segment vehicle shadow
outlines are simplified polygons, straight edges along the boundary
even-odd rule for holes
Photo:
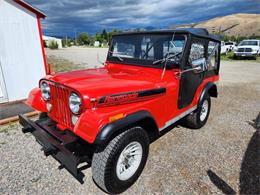
[[[256,128],[256,130],[251,139],[249,143],[241,164],[240,175],[240,184],[239,186],[240,190],[239,194],[260,194],[260,127],[260,112],[256,120],[254,120],[254,123],[248,123]],[[236,194],[236,192],[222,179],[215,173],[211,170],[208,170],[207,173],[209,177],[213,184],[217,187],[225,194]]]

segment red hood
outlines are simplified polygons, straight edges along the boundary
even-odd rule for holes
[[[159,69],[143,67],[139,67],[122,65],[114,65],[110,64],[103,68],[83,70],[56,74],[47,78],[49,79],[62,84],[76,90],[81,93],[84,98],[94,98],[99,97],[104,95],[108,95],[120,93],[136,91],[156,88],[161,87],[160,82],[161,70]]]

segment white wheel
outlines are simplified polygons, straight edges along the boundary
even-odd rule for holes
[[[205,94],[201,102],[198,103],[198,108],[193,112],[187,116],[186,116],[182,122],[182,124],[185,128],[186,127],[193,129],[199,129],[205,125],[208,119],[209,114],[210,112],[211,104],[211,100],[209,94]]]
[[[132,177],[134,175],[138,168],[141,162],[143,153],[142,145],[138,142],[134,141],[127,145],[121,153],[118,159],[116,167],[116,172],[118,179],[122,180],[120,181],[125,181]]]
[[[203,122],[206,118],[208,114],[208,112],[209,104],[207,99],[205,99],[202,105],[202,106],[200,114],[200,120]]]
[[[96,150],[93,156],[92,163],[92,170],[93,178],[95,182],[101,189],[110,194],[116,194],[124,192],[127,189],[137,180],[141,173],[146,163],[149,151],[149,138],[145,130],[137,126],[129,129],[114,137],[106,146],[102,146]]]

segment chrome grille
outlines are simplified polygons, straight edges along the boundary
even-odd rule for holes
[[[252,52],[252,48],[240,48],[239,47],[238,52]]]
[[[52,110],[49,114],[50,118],[51,118],[60,124],[70,129],[73,129],[73,126],[71,120],[71,113],[69,109],[68,100],[70,94],[70,90],[63,86],[55,83],[49,83],[50,87],[51,95],[50,103],[52,104]]]
[[[245,52],[252,52],[252,48],[245,48]]]

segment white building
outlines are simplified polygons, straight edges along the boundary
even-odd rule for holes
[[[49,44],[52,42],[56,42],[58,45],[58,49],[61,49],[62,47],[62,39],[61,39],[54,37],[47,36],[43,35],[43,41],[46,42],[46,43],[49,48]]]
[[[45,75],[47,71],[47,67],[42,38],[40,19],[46,17],[44,14],[27,3],[21,0],[0,0],[0,103],[17,101],[26,99],[30,90],[38,86],[39,79]]]

